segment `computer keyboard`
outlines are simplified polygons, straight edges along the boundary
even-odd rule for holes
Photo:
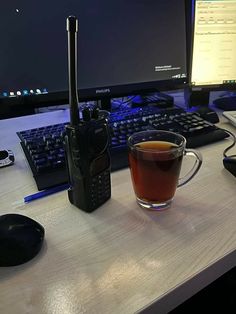
[[[179,133],[185,136],[187,140],[187,147],[194,148],[218,141],[228,137],[228,134],[213,124],[204,120],[196,113],[185,112],[182,108],[175,107],[163,109],[153,106],[144,107],[128,109],[121,112],[117,112],[111,113],[109,120],[110,132],[110,139],[111,169],[113,171],[124,168],[128,166],[128,156],[127,139],[132,133],[150,129],[159,129],[168,130]],[[16,132],[21,141],[21,145],[30,167],[39,190],[45,189],[68,182],[67,181],[67,172],[66,168],[63,141],[66,123],[64,123]]]
[[[236,127],[236,111],[225,111],[221,114],[226,118],[227,118],[227,119],[232,125]]]

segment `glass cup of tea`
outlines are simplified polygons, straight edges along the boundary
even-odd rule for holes
[[[172,201],[177,187],[179,187],[190,181],[196,174],[200,168],[202,163],[202,157],[200,153],[192,149],[186,149],[186,140],[183,136],[173,132],[158,130],[148,130],[135,133],[129,137],[128,141],[129,157],[129,164],[133,186],[137,201],[140,206],[152,210],[163,210],[170,207]],[[183,159],[184,156],[190,156],[194,157],[195,161],[192,168],[184,177],[180,178],[180,172]]]

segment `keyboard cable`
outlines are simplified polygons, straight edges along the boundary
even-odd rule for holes
[[[223,154],[223,156],[227,158],[232,157],[236,157],[236,155],[232,155],[228,156],[227,155],[226,153],[232,148],[235,146],[236,142],[236,136],[231,132],[225,129],[221,129],[224,131],[229,134],[233,141],[233,143],[224,149]]]

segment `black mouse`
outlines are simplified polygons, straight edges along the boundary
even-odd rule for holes
[[[236,158],[234,157],[226,157],[223,159],[223,163],[225,168],[226,169],[232,174],[235,176],[236,176]]]
[[[45,232],[43,227],[39,223],[28,217],[18,214],[6,214],[1,216],[0,217],[0,266],[14,266],[22,264],[32,259],[40,250],[42,246]]]

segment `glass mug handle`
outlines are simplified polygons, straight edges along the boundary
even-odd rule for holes
[[[199,152],[195,150],[185,149],[184,154],[184,156],[190,156],[195,157],[195,162],[192,168],[184,177],[180,178],[179,179],[177,187],[183,186],[183,185],[187,183],[196,175],[200,168],[202,164],[202,156]]]

